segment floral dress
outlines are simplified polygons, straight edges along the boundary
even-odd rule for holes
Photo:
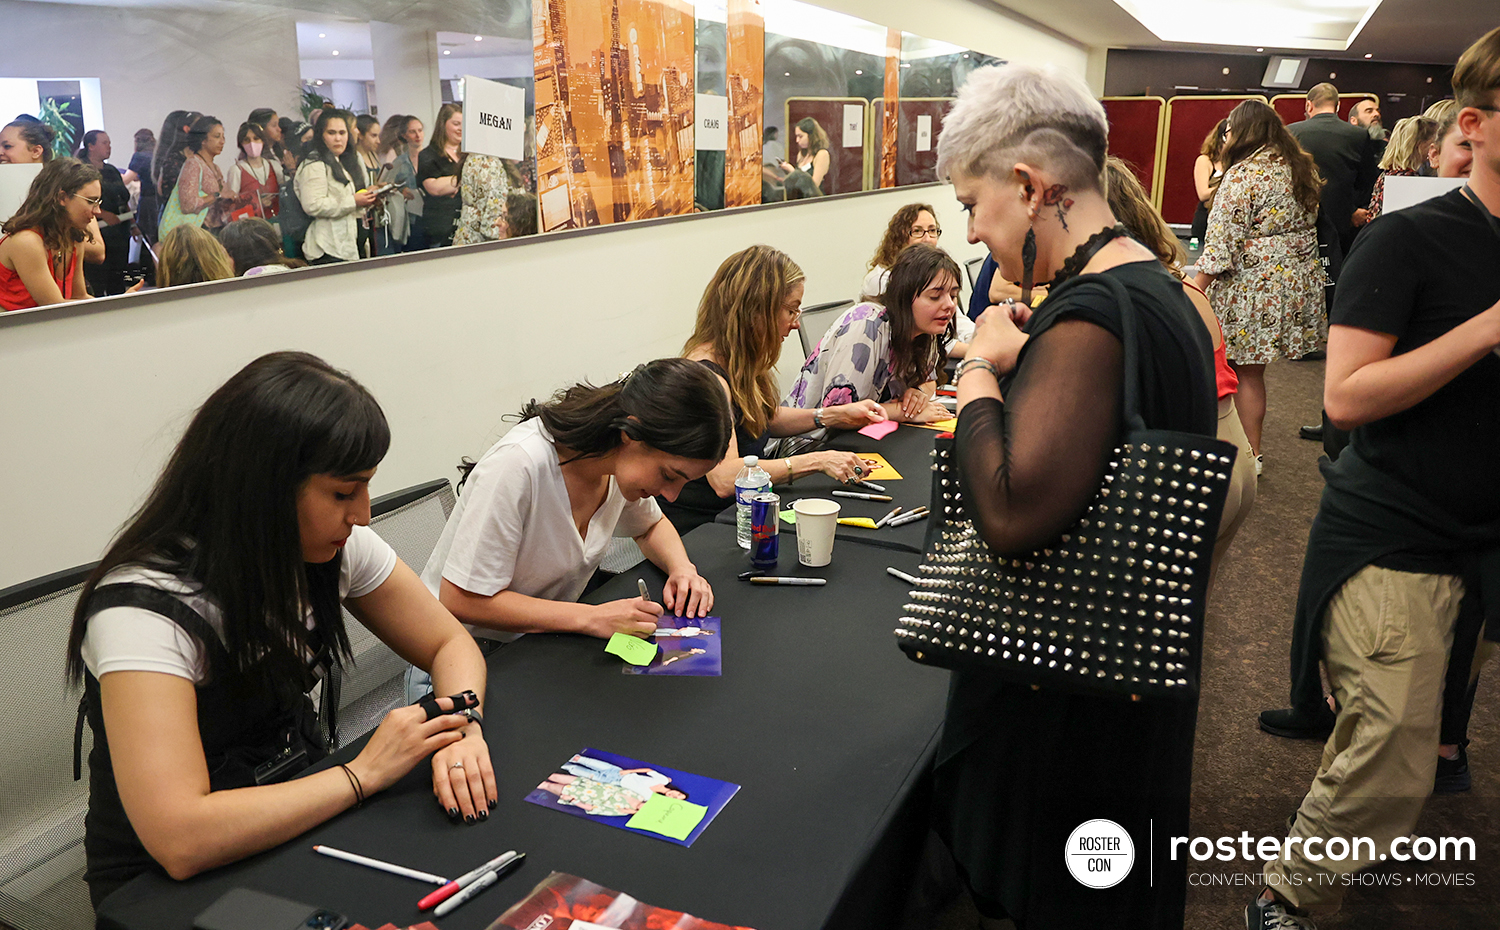
[[[561,803],[577,806],[593,816],[625,816],[633,814],[643,805],[641,796],[618,784],[603,783],[587,777],[579,777],[560,792],[558,796]]]
[[[1325,276],[1320,265],[1315,210],[1308,210],[1295,199],[1291,171],[1279,155],[1261,149],[1226,172],[1212,203],[1205,246],[1196,266],[1200,272],[1217,275],[1206,292],[1223,327],[1227,358],[1236,364],[1261,365],[1283,356],[1296,358],[1321,348],[1326,338],[1325,303]]]
[[[1369,220],[1373,222],[1383,211],[1385,178],[1392,176],[1399,177],[1406,177],[1417,176],[1417,171],[1399,168],[1383,171],[1378,176],[1372,192],[1372,197],[1368,208],[1370,215]]]
[[[454,246],[498,240],[497,224],[505,218],[509,185],[509,179],[502,159],[492,156],[470,153],[463,164],[460,186],[462,207],[453,241]]]

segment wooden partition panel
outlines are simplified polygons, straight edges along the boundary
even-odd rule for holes
[[[1158,188],[1159,164],[1166,110],[1166,99],[1156,96],[1136,97],[1107,97],[1102,99],[1109,123],[1109,152],[1123,159],[1130,164],[1153,203],[1159,203]]]
[[[1278,94],[1271,99],[1271,104],[1286,125],[1304,120],[1306,94]],[[1372,97],[1379,99],[1379,95],[1371,93],[1349,93],[1340,95],[1339,114],[1341,119],[1347,120],[1351,110],[1359,101]]]
[[[817,120],[829,137],[830,169],[821,186],[823,195],[865,190],[866,126],[859,126],[859,144],[852,146],[844,146],[844,119],[846,106],[856,106],[861,109],[861,122],[868,122],[870,115],[869,102],[862,98],[820,98],[803,97],[788,99],[786,103],[787,148],[789,159],[795,149],[795,124],[808,116]]]
[[[1171,98],[1167,103],[1161,176],[1162,192],[1158,200],[1163,217],[1171,224],[1191,224],[1198,203],[1193,181],[1193,167],[1206,135],[1243,100],[1256,99],[1266,102],[1261,95],[1223,95],[1219,96],[1182,96]]]
[[[896,185],[901,186],[937,181],[937,147],[944,115],[955,98],[901,98],[898,105],[898,120]],[[919,135],[919,128],[925,124],[927,132]]]

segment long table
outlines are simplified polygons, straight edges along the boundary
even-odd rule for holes
[[[876,480],[894,500],[888,503],[830,496],[833,490],[868,492],[865,488],[843,484],[821,473],[801,477],[793,484],[773,488],[781,497],[781,507],[788,510],[797,499],[815,497],[836,500],[841,506],[840,517],[868,517],[877,520],[899,504],[905,512],[930,503],[930,495],[935,431],[905,424],[883,439],[875,440],[853,431],[834,431],[824,448],[865,454],[880,453],[903,477],[899,480]],[[928,520],[921,520],[913,523],[875,530],[839,524],[835,537],[869,545],[909,552],[922,552]],[[734,525],[735,509],[732,505],[716,517],[715,523]],[[783,531],[794,534],[795,530],[783,524]]]
[[[332,909],[373,928],[389,921],[403,927],[429,917],[414,905],[431,887],[317,855],[310,848],[322,843],[452,877],[512,847],[529,854],[522,868],[437,923],[445,930],[483,929],[552,870],[570,872],[652,903],[709,919],[765,930],[871,929],[892,924],[926,825],[922,785],[936,747],[948,676],[905,660],[891,637],[905,584],[884,573],[887,565],[914,572],[918,555],[839,540],[830,566],[813,570],[797,567],[794,545],[783,546],[780,573],[826,577],[826,587],[758,586],[734,580],[749,565],[729,526],[708,524],[685,536],[688,552],[715,590],[724,650],[723,677],[626,676],[598,639],[568,635],[528,635],[490,655],[485,735],[493,751],[500,803],[487,822],[454,827],[432,800],[429,766],[422,764],[390,790],[279,848],[184,882],[145,874],[102,904],[102,924],[138,930],[188,930],[195,915],[232,887],[247,887]],[[740,784],[742,788],[690,849],[536,807],[521,799],[572,755],[587,746]],[[638,576],[659,596],[664,577],[649,562],[593,592],[592,601],[635,596]]]

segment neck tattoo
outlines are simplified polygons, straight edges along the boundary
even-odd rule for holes
[[[1066,218],[1067,211],[1074,205],[1073,199],[1065,197],[1069,189],[1065,186],[1058,184],[1045,189],[1042,194],[1042,205],[1055,208],[1057,218],[1064,231],[1070,231]]]

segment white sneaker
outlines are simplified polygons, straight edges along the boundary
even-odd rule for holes
[[[1255,472],[1258,478],[1263,473],[1263,454],[1258,454],[1254,456]]]

